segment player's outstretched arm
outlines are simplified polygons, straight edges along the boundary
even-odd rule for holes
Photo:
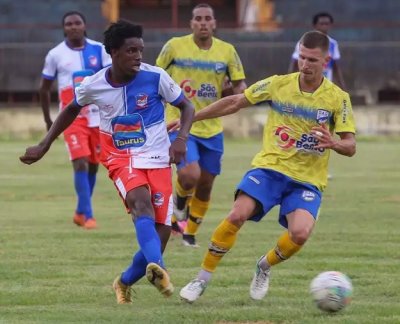
[[[206,119],[210,119],[232,114],[238,111],[243,108],[248,107],[252,105],[247,99],[243,93],[226,97],[225,97],[213,103],[196,113],[193,121],[198,121]]]
[[[25,154],[20,157],[20,161],[28,165],[36,162],[42,158],[46,153],[55,139],[72,123],[79,113],[81,107],[75,104],[76,103],[71,103],[60,113],[52,125],[49,131],[41,142],[37,145],[27,148]]]
[[[169,152],[170,156],[170,163],[179,163],[185,157],[186,153],[186,143],[192,123],[193,118],[194,114],[194,108],[191,102],[185,97],[176,107],[180,109],[181,113],[181,116],[179,124],[179,131],[175,141],[171,144]]]

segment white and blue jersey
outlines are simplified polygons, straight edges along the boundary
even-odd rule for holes
[[[142,63],[139,72],[133,80],[123,85],[113,85],[108,76],[109,68],[105,68],[96,74],[88,77],[75,89],[76,103],[81,106],[92,104],[99,106],[100,116],[100,136],[102,151],[101,161],[108,168],[118,167],[119,159],[131,158],[131,167],[147,169],[169,167],[169,150],[170,142],[167,133],[164,114],[165,110],[164,101],[176,105],[180,103],[184,97],[182,90],[163,69]]]
[[[323,73],[326,78],[331,81],[333,80],[333,67],[334,61],[338,61],[341,57],[340,53],[339,48],[338,42],[334,39],[327,35],[329,40],[329,53],[330,59],[329,61],[324,67]],[[300,43],[298,42],[292,55],[292,59],[297,60],[299,59],[299,49]]]
[[[81,83],[84,77],[94,74],[103,68],[111,64],[111,57],[107,54],[103,45],[99,42],[86,38],[84,47],[80,49],[76,49],[69,47],[66,41],[62,42],[48,52],[42,73],[42,77],[48,80],[53,80],[57,79],[60,104],[60,109],[64,108],[74,99],[74,93],[73,89]],[[99,118],[98,109],[94,104],[82,110],[79,117],[87,119],[88,127],[98,127],[99,123]]]

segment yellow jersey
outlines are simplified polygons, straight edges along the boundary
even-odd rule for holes
[[[174,80],[180,85],[186,96],[194,105],[196,112],[221,98],[222,89],[225,76],[229,76],[230,80],[235,81],[246,79],[241,61],[235,49],[232,45],[214,37],[212,39],[212,46],[207,50],[200,49],[193,40],[193,34],[173,38],[165,44],[156,61],[156,65],[166,70]],[[195,122],[192,127],[190,133],[198,137],[207,138],[211,137],[223,131],[222,121],[218,118]],[[166,114],[167,122],[180,118],[179,109],[168,104]]]
[[[263,148],[254,158],[251,165],[255,168],[268,168],[284,174],[298,181],[309,183],[316,186],[320,191],[326,187],[330,149],[316,149],[315,145],[319,142],[311,133],[311,128],[326,123],[331,131],[336,133],[347,132],[355,133],[355,124],[349,95],[331,82],[325,78],[319,88],[313,93],[302,92],[299,87],[299,72],[286,75],[276,75],[257,82],[243,92],[251,104],[269,103],[271,108],[268,112],[268,119],[263,132]]]

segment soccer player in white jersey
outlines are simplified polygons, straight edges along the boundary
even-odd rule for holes
[[[314,29],[323,33],[328,36],[329,42],[329,52],[330,60],[325,64],[323,72],[324,76],[329,80],[334,82],[341,88],[346,91],[345,84],[341,69],[339,65],[339,61],[341,57],[338,42],[334,39],[328,35],[333,25],[334,21],[333,17],[330,13],[322,12],[313,16],[313,25]],[[291,63],[289,67],[289,73],[298,71],[299,47],[299,42],[296,43],[295,49],[292,55]]]
[[[49,110],[50,104],[50,92],[53,81],[57,79],[59,99],[59,107],[62,111],[73,99],[74,87],[78,86],[84,77],[94,74],[106,66],[111,65],[111,57],[106,53],[102,44],[86,37],[86,21],[84,16],[76,11],[70,11],[63,16],[62,21],[65,39],[55,47],[48,52],[42,73],[42,79],[40,91],[40,99],[46,126],[49,131],[52,124]],[[94,189],[100,156],[99,133],[99,116],[98,107],[94,105],[87,105],[80,113],[78,117],[64,133],[64,138],[74,170],[74,185],[77,197],[77,205],[73,219],[74,223],[87,229],[96,228],[96,220],[93,216],[91,197]]]
[[[193,105],[185,98],[181,89],[164,70],[141,62],[144,45],[142,37],[142,27],[125,21],[120,21],[111,25],[104,33],[104,43],[106,50],[112,57],[112,65],[85,79],[75,90],[75,100],[61,112],[45,137],[38,145],[27,148],[25,155],[20,158],[23,163],[30,164],[42,158],[58,135],[68,127],[78,115],[83,107],[89,104],[97,104],[100,112],[100,126],[101,162],[107,168],[110,178],[114,183],[127,209],[131,213],[140,250],[134,255],[132,262],[126,270],[115,279],[113,286],[119,304],[131,303],[131,286],[145,275],[150,282],[164,295],[168,297],[172,294],[173,288],[164,265],[162,254],[166,246],[171,232],[172,198],[172,173],[170,163],[178,163],[184,158],[186,151],[186,144],[194,113]],[[181,112],[181,126],[175,141],[170,143],[164,118],[164,101],[178,107]]]

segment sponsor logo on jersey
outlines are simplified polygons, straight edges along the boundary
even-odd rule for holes
[[[138,109],[143,109],[147,107],[148,105],[148,95],[144,93],[140,93],[135,96],[136,101],[136,105]]]
[[[316,119],[319,124],[323,124],[327,122],[328,122],[330,115],[329,111],[321,109],[318,109],[317,111],[317,115]]]
[[[98,58],[95,56],[91,55],[90,57],[89,55],[89,64],[92,66],[97,66],[98,64]]]
[[[347,121],[348,111],[348,107],[347,100],[345,99],[343,100],[342,111],[342,123],[344,123],[344,125]]]
[[[73,80],[73,83],[75,88],[80,86],[80,85],[84,79],[86,77],[80,76],[75,76]]]
[[[155,207],[161,207],[164,203],[164,195],[160,192],[156,192],[155,194],[154,192],[153,199],[153,203]]]
[[[315,138],[312,134],[302,134],[299,140],[296,141],[296,148],[299,152],[300,151],[313,154],[317,154],[319,155],[325,152],[325,148],[315,148],[315,147],[319,142],[319,140]]]
[[[269,81],[267,82],[262,82],[264,81],[260,82],[252,89],[252,93],[260,92],[266,90],[267,86],[271,83]]]
[[[130,115],[120,116],[114,117],[111,121],[113,131],[112,136],[114,144],[117,149],[125,149],[144,146],[146,139],[146,135],[144,131],[143,121],[141,115],[135,113]]]
[[[305,190],[306,191],[303,191],[302,195],[302,199],[305,201],[310,202],[314,200],[316,195],[315,194],[314,192]]]
[[[140,132],[142,131],[142,127],[141,122],[137,122],[136,124],[130,125],[120,124],[116,123],[114,126],[114,133],[117,132]]]
[[[200,98],[211,98],[216,99],[217,97],[217,91],[215,86],[211,84],[207,83],[202,83],[204,84],[201,84],[200,88],[197,92],[197,96]]]
[[[302,134],[299,139],[295,136],[295,132],[290,128],[286,126],[280,126],[275,129],[274,135],[276,136],[277,145],[281,148],[285,150],[289,149],[294,148],[298,151],[314,154],[321,154],[325,152],[325,148],[314,148],[320,142],[311,134]]]
[[[181,81],[180,85],[179,85],[184,92],[186,97],[189,99],[194,97],[195,96],[197,91],[194,89],[193,88],[191,84],[192,80],[188,79]]]
[[[284,149],[288,149],[294,146],[296,140],[293,136],[293,130],[290,128],[286,126],[280,126],[276,129],[275,134],[276,138],[277,136],[277,144],[280,148]]]

